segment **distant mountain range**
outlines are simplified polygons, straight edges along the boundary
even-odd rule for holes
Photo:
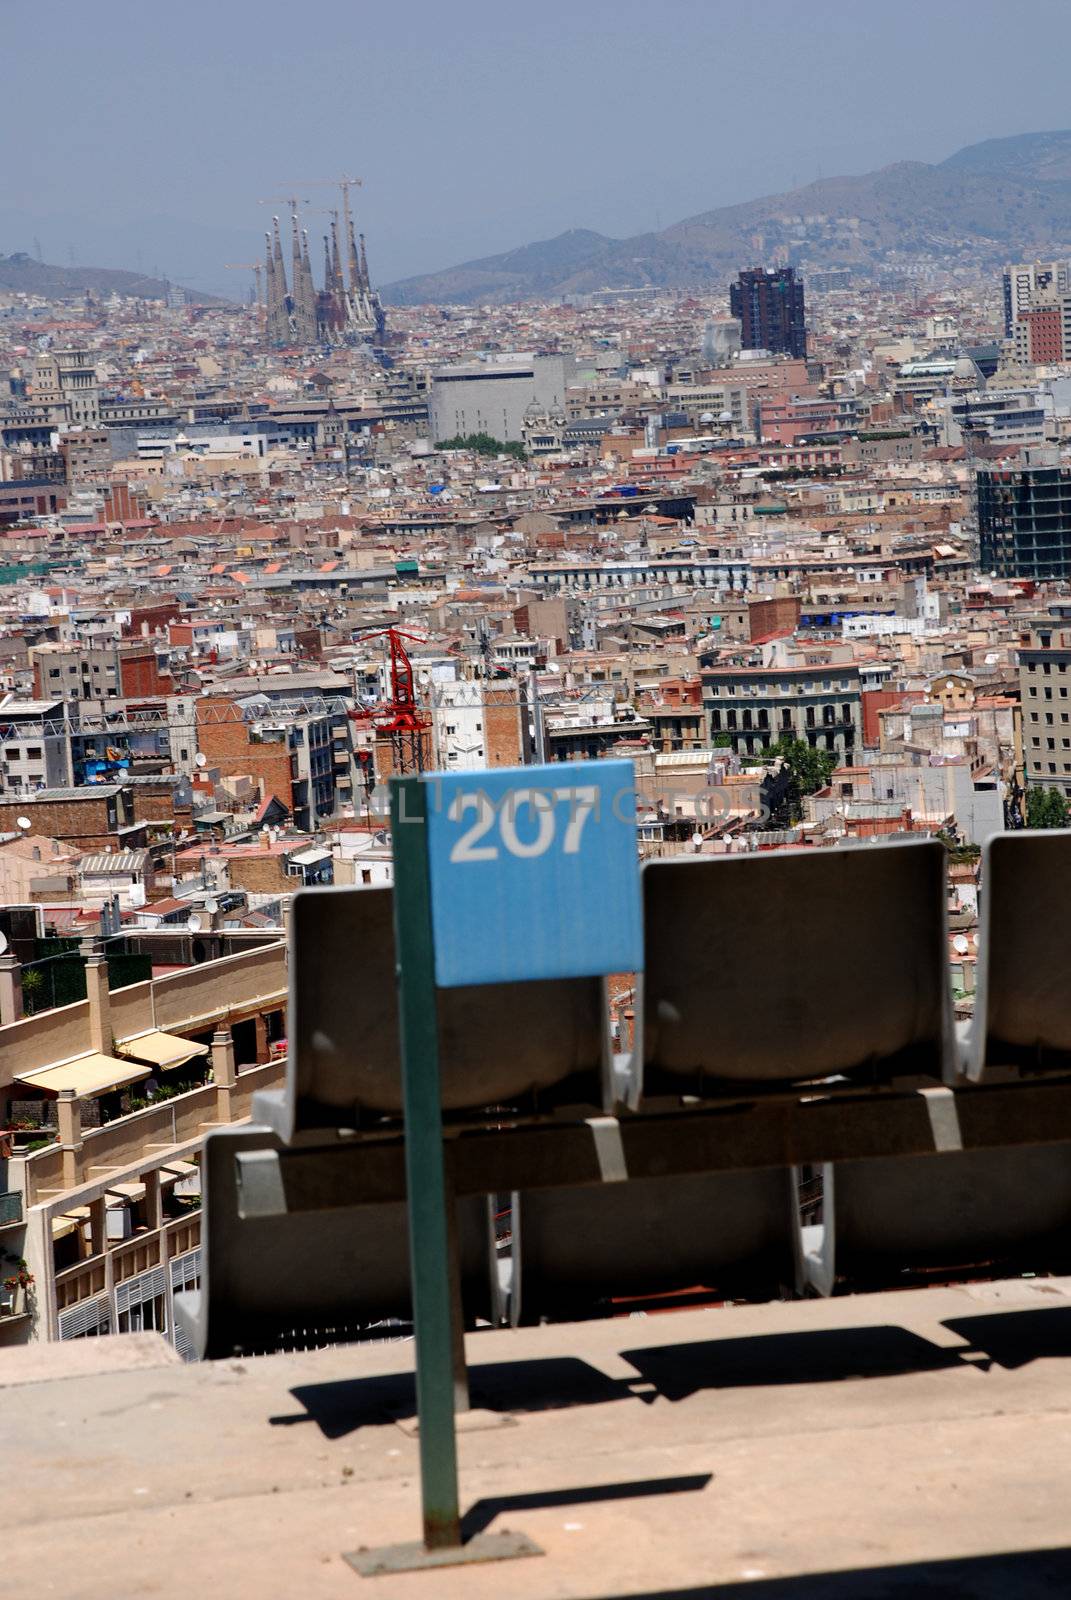
[[[401,305],[499,303],[616,288],[656,287],[707,289],[728,279],[740,267],[787,257],[811,268],[893,269],[925,258],[992,267],[1006,260],[1071,249],[1071,130],[990,140],[967,147],[937,165],[904,161],[861,176],[824,179],[785,193],[700,214],[662,230],[618,240],[584,229],[434,273],[403,279],[380,291],[387,302]]]
[[[74,266],[64,267],[42,262],[24,252],[17,252],[6,256],[0,253],[0,291],[21,292],[47,299],[63,300],[90,290],[101,298],[116,293],[123,296],[162,300],[166,297],[169,286],[164,280],[138,273],[117,269]],[[190,298],[197,303],[213,303],[218,297],[189,290]]]

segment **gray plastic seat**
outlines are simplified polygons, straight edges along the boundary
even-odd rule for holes
[[[720,1298],[769,1299],[790,1296],[799,1286],[797,1178],[791,1168],[771,1168],[531,1191],[513,1198],[513,1267],[508,1308],[511,1324],[574,1318],[612,1309],[611,1302],[698,1290]]]
[[[407,1209],[404,1203],[339,1207],[267,1216],[241,1216],[236,1155],[280,1149],[280,1141],[265,1129],[249,1125],[212,1131],[205,1140],[202,1169],[203,1194],[200,1290],[176,1297],[176,1311],[199,1356],[213,1358],[354,1340],[383,1320],[411,1318]],[[487,1200],[480,1195],[458,1202],[457,1231],[462,1304],[467,1325],[493,1317],[499,1291],[492,1224]]]
[[[287,1141],[304,1132],[359,1128],[402,1113],[402,1094],[391,889],[364,887],[303,890],[293,898],[290,935],[289,1053],[285,1091],[257,1097],[254,1114]],[[598,977],[439,990],[441,1101],[447,1115],[503,1106],[532,1112],[569,1102],[600,1110],[614,1100],[604,983]]]
[[[1071,1072],[1071,924],[1066,913],[1071,879],[1071,830],[1003,833],[990,839],[983,849],[982,863],[978,977],[974,1016],[968,1036],[966,1072],[976,1082],[995,1070]]]
[[[651,862],[642,872],[646,961],[640,992],[637,1038],[642,1056],[642,1094],[716,1094],[740,1084],[790,1084],[842,1075],[875,1084],[900,1075],[952,1080],[955,1058],[947,946],[945,850],[938,840]]]
[[[981,1150],[949,1151],[933,1155],[840,1162],[824,1173],[822,1245],[805,1262],[805,1278],[818,1293],[829,1294],[839,1279],[847,1289],[903,1284],[905,1273],[966,1273],[982,1271],[1005,1275],[1021,1271],[1071,1271],[1071,1145],[1052,1144]]]
[[[957,1104],[948,1096],[938,1114],[947,1118],[951,1147],[928,1156],[841,1162],[824,1170],[824,1224],[805,1257],[805,1276],[816,1291],[829,1294],[838,1280],[848,1288],[902,1282],[905,1272],[1067,1270],[1071,1265],[1071,1147],[1056,1144],[973,1150],[957,1149]],[[1071,831],[1025,832],[996,835],[983,847],[977,1007],[966,1040],[966,1074],[974,1082],[1012,1070],[1071,1072],[1071,937],[1065,927],[1066,884],[1071,880]]]

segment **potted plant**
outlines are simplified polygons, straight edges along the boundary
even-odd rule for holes
[[[28,1269],[25,1259],[18,1258],[15,1272],[4,1278],[3,1287],[6,1297],[6,1308],[11,1315],[20,1315],[26,1310],[27,1291],[34,1285],[34,1276]]]

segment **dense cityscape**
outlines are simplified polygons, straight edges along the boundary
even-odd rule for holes
[[[42,1023],[109,971],[112,988],[224,956],[270,963],[296,888],[391,882],[385,782],[391,774],[627,755],[636,763],[641,855],[712,855],[918,835],[940,837],[950,850],[957,1010],[973,1008],[979,850],[997,831],[1064,824],[1071,790],[1071,716],[1055,683],[1071,659],[1071,534],[1064,444],[1071,430],[1071,290],[1066,262],[1011,264],[997,281],[810,282],[792,267],[751,268],[704,296],[653,291],[583,295],[573,303],[382,311],[348,218],[348,272],[334,318],[294,304],[276,242],[265,303],[226,304],[91,297],[62,304],[8,294],[0,314],[3,588],[0,592],[0,854],[5,1098],[11,1148],[29,1152],[53,1135],[60,1087],[83,1088],[82,1121],[119,1116],[144,1103],[158,1044],[132,1039],[109,1068],[108,1030],[91,1009],[82,1060]],[[64,1191],[51,1200],[56,1256],[34,1261],[39,1316],[13,1291],[1,1326],[7,1339],[59,1337],[85,1321],[77,1257],[96,1254]],[[211,1045],[272,1082],[284,1036],[281,964],[276,1003],[235,1022],[224,1045],[178,1039],[182,1072],[152,1081],[148,1097],[208,1081]],[[55,1188],[50,1151],[27,1163],[27,1205]],[[632,1028],[631,991],[622,984],[613,1015],[619,1042]],[[297,300],[308,255],[294,218]],[[344,280],[336,233],[328,248],[329,282]],[[130,1205],[107,1226],[130,1230]]]
[[[711,270],[658,229],[642,248],[584,231],[424,277],[381,282],[359,178],[323,181],[316,205],[282,172],[275,200],[247,199],[251,260],[222,263],[231,297],[142,272],[47,268],[40,248],[0,256],[0,1387],[103,1374],[199,1387],[196,1428],[225,1386],[248,1382],[242,1449],[271,1461],[251,1495],[275,1495],[292,1459],[300,1493],[351,1476],[410,1515],[429,1413],[394,1394],[391,1354],[421,1340],[412,1109],[413,1000],[407,1013],[400,779],[469,774],[474,818],[460,861],[494,859],[479,783],[513,772],[537,833],[500,836],[524,864],[555,834],[524,785],[551,780],[551,803],[593,794],[590,763],[631,763],[628,855],[642,955],[631,964],[437,981],[432,1012],[444,1293],[457,1414],[488,1434],[462,1462],[485,1487],[474,1542],[511,1502],[491,1495],[525,1453],[491,1431],[521,1420],[550,1487],[515,1498],[556,1561],[562,1489],[564,1430],[582,1431],[592,1501],[654,1495],[659,1460],[703,1464],[710,1416],[790,1495],[827,1423],[814,1410],[764,1456],[763,1423],[733,1422],[733,1397],[835,1377],[852,1407],[836,1470],[848,1476],[864,1429],[901,1424],[865,1386],[917,1382],[905,1481],[932,1493],[921,1459],[957,1360],[977,1383],[1002,1360],[961,1309],[1068,1317],[1071,1111],[1061,876],[1071,835],[1071,222],[1032,212],[1011,248],[979,208],[976,240],[850,211],[788,209],[805,187],[739,211],[732,268]],[[1037,180],[1071,188],[1071,134],[981,144],[898,182],[951,186],[969,210],[1000,162],[1068,165]],[[746,1582],[838,1564],[798,1529],[785,1559],[759,1520],[718,1570]],[[599,1402],[626,1398],[649,1411],[647,1476],[607,1489],[604,1456],[624,1448]],[[81,1484],[146,1434],[124,1436],[121,1388],[98,1395]],[[664,1536],[644,1570],[644,1594],[700,1598],[681,1551]],[[540,941],[521,896],[487,918],[487,946],[533,950]],[[533,1392],[474,1360],[464,1333],[524,1348]],[[612,1509],[598,1526],[626,1554],[606,1593],[641,1600]],[[362,1502],[343,1561],[368,1574],[371,1526]],[[307,1396],[305,1357],[332,1375],[333,1400]],[[339,1533],[292,1543],[334,1565]],[[1066,1330],[1037,1336],[1038,1361],[1066,1355]],[[347,1390],[355,1374],[383,1387],[366,1412]],[[653,1341],[671,1323],[689,1330],[672,1361]],[[1023,1425],[1056,1415],[1039,1379]],[[908,1516],[881,1549],[915,1554]],[[714,1344],[720,1379],[687,1375]],[[1058,1506],[1067,1477],[1051,1464],[1044,1490]],[[205,1493],[215,1517],[231,1484],[213,1479]],[[707,1496],[713,1472],[669,1482]]]

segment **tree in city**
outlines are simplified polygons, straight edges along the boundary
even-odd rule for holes
[[[480,455],[491,456],[508,455],[522,462],[527,459],[523,444],[517,441],[500,441],[484,431],[465,435],[458,435],[446,440],[439,441],[438,450],[470,450]]]
[[[1063,795],[1055,787],[1045,788],[1032,787],[1027,790],[1026,801],[1026,824],[1029,829],[1047,829],[1064,828],[1068,826],[1069,816],[1068,804]]]
[[[806,741],[783,735],[771,748],[771,754],[782,758],[789,769],[791,777],[800,797],[811,794],[827,786],[838,761],[834,753],[813,747]]]
[[[788,782],[772,812],[769,820],[774,827],[788,827],[798,822],[802,814],[802,797],[827,786],[838,761],[833,753],[812,747],[807,741],[795,739],[789,735],[782,735],[778,741],[746,758],[746,762],[770,764],[780,756],[788,775]]]

